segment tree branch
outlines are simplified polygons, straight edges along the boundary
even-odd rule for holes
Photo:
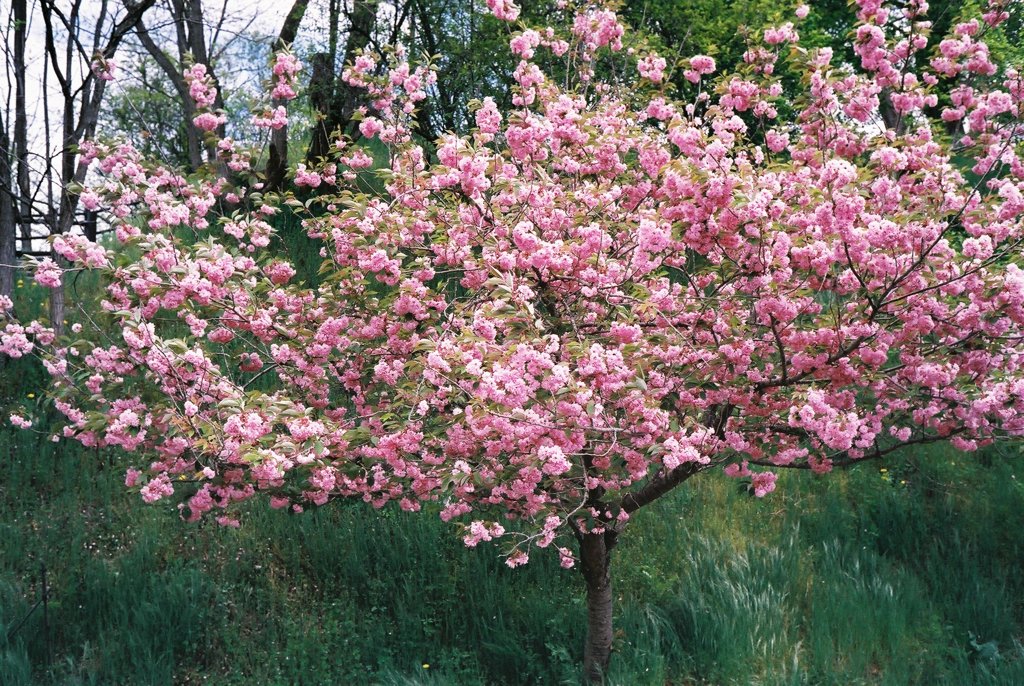
[[[682,483],[711,465],[689,462],[679,466],[667,473],[661,473],[637,491],[624,496],[620,502],[621,509],[630,514],[668,493]]]
[[[279,50],[289,47],[295,40],[298,30],[307,8],[308,4],[308,0],[295,0],[285,19],[274,47]]]
[[[833,467],[846,468],[863,462],[882,458],[907,446],[928,444],[946,440],[964,431],[964,429],[957,429],[944,436],[933,435],[895,444],[883,449],[876,444],[874,450],[868,454],[861,457],[851,457],[847,451],[838,452],[825,458],[831,461]],[[811,465],[805,462],[787,464],[787,465],[776,464],[769,460],[760,459],[756,460],[750,459],[749,464],[772,468],[807,470],[813,469]]]

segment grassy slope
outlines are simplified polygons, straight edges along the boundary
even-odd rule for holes
[[[121,486],[121,469],[112,456],[0,433],[0,628],[12,628],[33,601],[39,563],[48,565],[52,590],[48,642],[37,612],[12,641],[0,637],[0,682],[109,684],[574,683],[584,620],[579,579],[542,552],[525,570],[506,570],[494,549],[466,550],[436,517],[370,509],[357,502],[292,517],[254,505],[240,531],[181,523],[171,505],[146,507]],[[966,459],[940,448],[891,464],[885,473],[870,465],[829,479],[786,474],[779,492],[760,502],[738,493],[733,482],[715,475],[695,481],[635,519],[616,554],[618,629],[613,682],[622,684],[713,683],[817,684],[1024,683],[1019,644],[1024,620],[1019,564],[1024,543],[1024,492],[1013,472],[1015,460],[994,454]],[[47,643],[52,667],[46,679]]]

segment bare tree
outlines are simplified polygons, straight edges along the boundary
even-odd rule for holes
[[[216,72],[210,58],[210,52],[203,12],[202,0],[168,0],[166,8],[173,31],[176,56],[172,56],[160,45],[144,22],[140,21],[135,28],[135,32],[143,46],[173,84],[181,104],[187,135],[189,166],[194,170],[202,166],[204,148],[209,160],[216,160],[216,150],[204,146],[202,132],[192,123],[196,110],[183,74],[185,64],[190,61],[205,66],[209,75],[217,82]],[[219,30],[226,15],[227,5],[225,0],[220,15],[221,19],[214,28],[215,32]],[[219,88],[215,107],[223,108],[224,104]],[[225,133],[221,129],[220,137]]]
[[[115,6],[108,0],[41,0],[32,6],[31,17],[26,0],[12,0],[13,48],[6,52],[15,101],[13,127],[12,141],[8,129],[2,127],[3,160],[0,164],[0,196],[5,198],[0,207],[0,264],[13,264],[10,248],[15,225],[21,228],[22,253],[34,253],[33,228],[40,227],[44,235],[67,233],[75,223],[78,200],[76,189],[84,182],[87,166],[81,163],[77,149],[81,141],[94,136],[107,81],[93,70],[94,60],[112,58],[124,38],[156,0],[124,1],[123,6]],[[38,95],[42,122],[28,113],[30,67],[33,63],[40,66]],[[59,330],[64,320],[64,292],[60,287],[51,293],[50,316],[53,326]],[[27,40],[32,21],[43,21],[41,41]],[[59,135],[53,136],[50,130],[50,113],[59,113]],[[0,288],[5,287],[13,273],[7,267],[0,272]],[[43,55],[29,54],[30,46],[42,45]],[[42,140],[29,138],[29,132],[42,133]],[[51,91],[51,79],[57,84]]]
[[[16,196],[11,192],[12,184],[11,161],[11,148],[5,120],[0,112],[0,296],[11,297],[13,293],[16,255],[16,214],[14,202]]]

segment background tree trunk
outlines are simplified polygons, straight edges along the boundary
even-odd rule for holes
[[[163,50],[158,46],[149,33],[144,23],[140,21],[136,28],[136,33],[141,43],[157,64],[164,72],[174,86],[181,103],[186,132],[189,167],[191,171],[197,170],[202,164],[202,141],[198,130],[192,122],[195,115],[195,105],[189,93],[189,88],[179,68]]]
[[[10,144],[5,122],[0,114],[0,296],[13,296],[16,256],[16,231],[17,223],[12,182]]]
[[[194,64],[203,64],[218,90],[213,109],[223,109],[224,103],[216,73],[210,58],[203,20],[202,0],[171,0],[169,7],[177,51],[177,62],[158,44],[141,19],[134,26],[135,33],[142,45],[173,84],[180,99],[186,132],[190,170],[194,171],[202,167],[204,151],[209,162],[217,164],[217,151],[215,146],[206,144],[204,135],[193,122],[196,112],[196,108],[183,74],[185,62],[190,58]],[[217,130],[218,137],[224,137],[226,130],[223,124]]]
[[[14,0],[13,7],[14,29],[14,51],[15,108],[13,148],[17,159],[16,176],[18,203],[14,211],[22,239],[22,251],[27,253],[32,251],[33,195],[30,182],[27,139],[28,119],[26,107],[26,79],[27,65],[26,56],[27,6],[25,0]]]
[[[288,126],[286,125],[278,129],[272,130],[271,134],[266,172],[266,182],[268,190],[280,190],[283,186],[287,170],[288,158]],[[296,37],[299,27],[308,5],[308,0],[295,0],[284,22],[274,46],[276,52],[290,48]],[[284,105],[285,101],[273,100],[272,107]]]
[[[330,53],[315,53],[311,59],[311,76],[307,92],[310,103],[315,111],[316,121],[314,125],[306,157],[308,162],[316,161],[327,156],[331,146],[330,133],[328,119],[333,98],[335,76],[334,71],[334,62]]]
[[[345,130],[350,123],[353,115],[359,104],[361,92],[343,81],[334,71],[334,55],[319,54],[314,56],[312,77],[310,87],[310,98],[316,112],[317,122],[314,127],[306,158],[308,162],[315,162],[330,150],[332,134],[337,129]],[[353,9],[349,17],[349,31],[343,60],[346,65],[352,63],[359,52],[365,49],[370,43],[376,22],[377,11],[381,0],[354,0]]]
[[[584,654],[584,681],[588,684],[602,684],[609,664],[613,634],[613,601],[610,571],[610,553],[615,541],[613,532],[583,534],[580,538],[580,569],[586,582],[587,612],[587,632]]]

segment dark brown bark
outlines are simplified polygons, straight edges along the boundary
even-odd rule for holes
[[[10,143],[5,123],[0,112],[0,296],[12,297],[15,273],[17,226],[14,197],[12,190]]]
[[[574,528],[580,548],[580,570],[585,580],[587,600],[587,634],[584,653],[584,682],[590,685],[602,684],[610,661],[613,633],[613,600],[610,570],[611,553],[622,530],[609,521],[604,532],[585,534]],[[663,471],[652,478],[636,491],[627,494],[617,504],[626,513],[632,513],[665,495],[709,466],[698,463],[685,463],[670,471]],[[719,435],[724,435],[725,426],[735,409],[729,404],[710,408],[703,421]],[[588,505],[599,508],[605,491],[601,487],[588,492]],[[584,457],[584,463],[589,473],[591,459]]]
[[[16,178],[18,202],[14,210],[21,237],[23,251],[30,251],[32,247],[32,195],[29,174],[27,135],[26,86],[26,38],[27,16],[26,0],[14,0],[12,8],[14,21],[14,50],[15,108],[13,150],[17,159]]]
[[[660,474],[654,477],[638,490],[623,497],[620,506],[628,513],[632,513],[666,494],[694,475],[705,469],[706,465],[690,462],[679,466],[669,472]]]
[[[316,81],[316,62],[314,62],[314,76],[310,89],[319,88],[321,93],[331,95],[319,101],[330,103],[322,108],[314,102],[317,113],[317,122],[314,126],[310,146],[307,152],[307,161],[314,162],[324,156],[330,148],[332,133],[336,130],[345,130],[351,122],[352,117],[359,104],[360,92],[334,75],[334,55],[320,58],[331,70],[323,74],[320,80]],[[352,64],[358,53],[369,45],[375,25],[379,0],[354,0],[344,57],[344,64]],[[311,100],[315,97],[311,91]]]
[[[288,159],[288,129],[287,125],[272,131],[270,140],[267,165],[265,173],[267,186],[269,190],[277,190],[282,188],[286,174]],[[308,5],[308,0],[295,0],[283,24],[275,45],[275,50],[282,50],[288,48],[294,41],[300,24]],[[281,101],[275,100],[272,104],[273,108],[285,103]]]
[[[613,600],[610,570],[610,554],[615,542],[615,534],[610,531],[603,533],[588,533],[580,536],[580,569],[586,583],[587,613],[587,633],[584,652],[584,681],[588,684],[602,684],[610,661],[613,636]]]

